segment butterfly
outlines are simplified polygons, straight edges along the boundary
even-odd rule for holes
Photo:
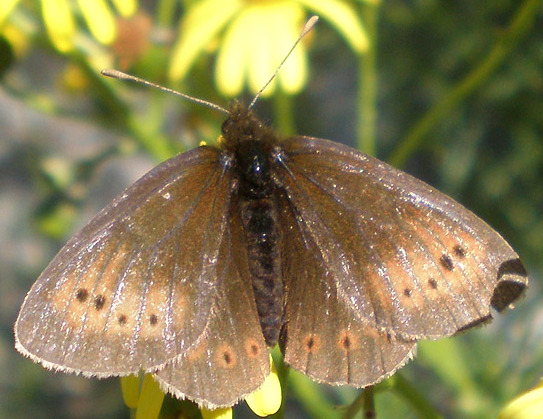
[[[389,376],[413,357],[418,340],[445,338],[491,320],[491,307],[502,312],[523,294],[529,279],[518,256],[499,234],[466,208],[423,182],[353,148],[323,139],[300,136],[281,138],[255,115],[253,109],[235,101],[228,109],[218,146],[204,145],[173,157],[154,168],[109,204],[61,249],[26,295],[15,326],[16,350],[49,369],[95,377],[125,376],[143,371],[154,374],[163,388],[179,398],[187,398],[209,408],[231,406],[261,386],[270,369],[268,348],[278,344],[287,364],[321,383],[367,387]]]

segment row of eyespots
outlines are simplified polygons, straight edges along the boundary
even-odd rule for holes
[[[89,293],[87,289],[81,287],[76,294],[76,299],[81,303],[86,302],[89,297]],[[98,295],[94,298],[93,303],[94,307],[97,311],[101,310],[104,306],[106,302],[106,298],[102,295]],[[125,314],[120,314],[117,318],[118,324],[122,325],[126,324],[128,319]],[[158,322],[158,318],[156,314],[151,314],[149,317],[149,325],[155,326]]]
[[[439,260],[439,262],[443,268],[444,268],[448,271],[454,271],[454,263],[452,258],[447,254],[442,254]],[[464,258],[466,254],[465,249],[458,245],[453,246],[453,254],[459,259]],[[438,282],[433,278],[429,278],[427,283],[430,288],[434,290],[438,288]],[[412,292],[410,288],[405,288],[403,293],[407,298],[411,297]]]

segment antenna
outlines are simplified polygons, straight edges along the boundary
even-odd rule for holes
[[[288,58],[299,43],[308,32],[311,31],[315,24],[318,22],[319,18],[318,16],[314,15],[307,21],[302,30],[299,36],[279,65],[271,77],[259,91],[255,96],[249,105],[248,110],[252,108],[263,92],[276,77],[282,67]]]
[[[208,101],[190,96],[191,95],[184,94],[169,88],[159,85],[129,74],[113,69],[105,69],[101,71],[102,75],[120,80],[129,81],[145,85],[151,87],[156,88],[162,91],[176,95],[195,103],[200,104],[224,113],[229,114],[229,112],[224,108],[218,105]]]
[[[165,92],[173,94],[193,102],[210,108],[229,115],[230,113],[228,110],[218,105],[208,101],[194,97],[143,79],[120,71],[115,69],[104,69],[100,73],[107,77],[113,78],[125,81],[129,81],[155,88]],[[299,36],[273,74],[270,78],[255,96],[248,107],[249,111],[253,107],[263,92],[276,77],[282,67],[292,52],[303,38],[314,26],[319,20],[319,16],[312,16],[305,24]]]

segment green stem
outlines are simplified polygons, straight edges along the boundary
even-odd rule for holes
[[[363,391],[360,391],[359,395],[352,403],[348,405],[344,413],[342,418],[344,419],[348,419],[355,418],[358,412],[362,409],[363,409],[366,399],[365,394],[365,390],[361,390]]]
[[[273,104],[275,119],[275,125],[279,131],[281,135],[292,135],[296,133],[293,112],[293,107],[292,96],[286,94],[278,90],[273,97]]]
[[[541,0],[526,0],[514,17],[511,24],[504,32],[490,52],[469,74],[447,93],[443,99],[429,110],[413,127],[389,159],[390,163],[397,167],[403,165],[408,158],[420,145],[430,130],[455,106],[462,101],[484,83],[514,48],[523,34],[527,32],[532,25],[537,15],[536,10],[541,4]]]
[[[347,419],[355,418],[357,414],[360,410],[363,410],[364,418],[376,418],[375,403],[375,386],[369,386],[362,390],[359,395],[347,408],[342,418]]]
[[[288,389],[288,385],[289,367],[285,364],[284,359],[277,344],[272,351],[273,362],[274,362],[280,383],[281,387],[281,405],[278,411],[273,415],[273,419],[281,419],[285,417],[285,407]]]
[[[178,3],[177,0],[159,0],[157,7],[156,16],[156,20],[157,24],[163,27],[172,28],[173,24],[172,20],[175,15],[175,9]]]
[[[440,419],[442,417],[426,399],[418,392],[416,388],[409,383],[402,375],[397,373],[397,374],[389,380],[393,383],[392,390],[401,397],[418,413],[419,417],[429,419]]]
[[[364,403],[363,407],[364,411],[364,418],[374,418],[376,415],[375,411],[374,388],[373,386],[368,386],[370,387],[365,388],[363,392],[364,398]]]
[[[369,50],[360,55],[359,70],[359,86],[357,106],[359,111],[359,116],[357,129],[358,147],[361,151],[371,155],[375,155],[376,149],[376,123],[377,113],[376,106],[377,84],[376,58],[377,44],[377,33],[379,6],[377,5],[364,6],[363,14],[365,26],[369,40]]]

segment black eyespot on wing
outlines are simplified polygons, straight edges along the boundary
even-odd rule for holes
[[[100,310],[104,307],[106,300],[104,296],[103,295],[99,295],[95,297],[94,302],[94,306],[96,310]]]
[[[127,316],[123,314],[120,314],[118,317],[118,321],[119,325],[125,325],[127,322]]]
[[[518,258],[504,261],[500,266],[497,273],[497,277],[498,283],[491,298],[491,304],[497,311],[501,312],[508,307],[523,294],[527,286],[527,273],[523,264]]]
[[[466,253],[465,254],[465,249],[459,245],[455,245],[453,249],[454,253],[457,257],[461,258],[465,257]]]
[[[79,302],[83,303],[84,302],[88,299],[89,294],[88,290],[84,288],[80,288],[77,292],[76,294],[76,298]]]
[[[507,274],[516,275],[522,277],[527,277],[527,271],[522,263],[519,258],[504,261],[500,266],[498,270],[497,277],[497,281],[501,280],[503,276]]]
[[[451,271],[454,269],[454,265],[452,260],[449,255],[444,254],[439,258],[440,263],[446,270]]]

